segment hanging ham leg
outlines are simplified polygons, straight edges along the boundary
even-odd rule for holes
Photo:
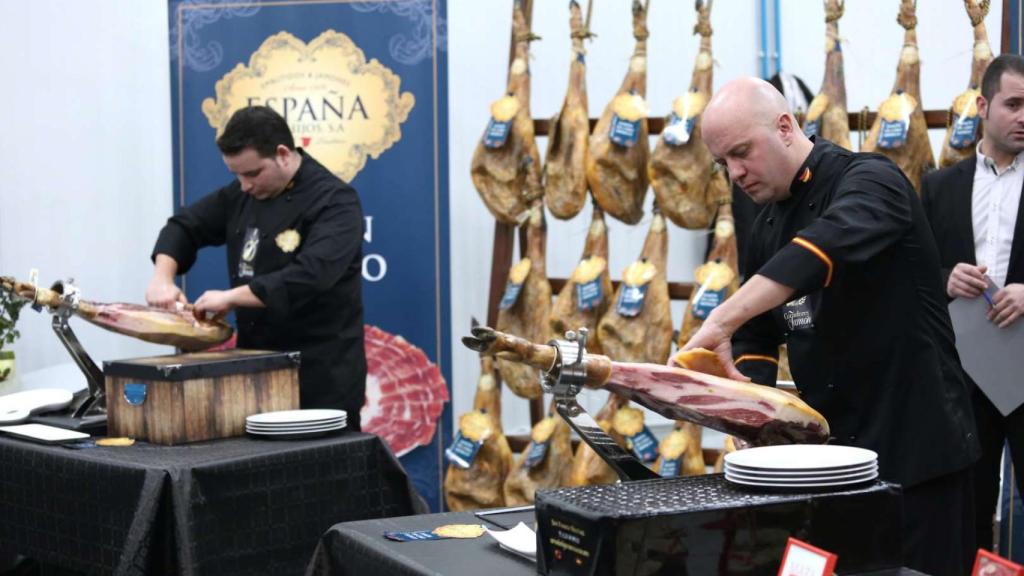
[[[546,230],[542,203],[537,199],[530,213],[527,231],[527,256],[510,271],[510,280],[498,314],[497,325],[500,330],[536,341],[547,341],[550,335],[549,325],[552,291],[546,275],[545,254]],[[531,399],[540,397],[542,393],[538,372],[524,365],[499,359],[498,368],[504,382],[514,393],[522,397]],[[523,272],[526,278],[518,278]]]
[[[571,219],[581,210],[585,203],[588,189],[585,170],[585,162],[590,134],[586,79],[585,49],[582,41],[593,35],[584,27],[580,6],[575,0],[570,1],[570,21],[572,44],[572,57],[568,90],[561,111],[552,119],[544,166],[544,193],[547,207],[556,218]]]
[[[535,425],[531,431],[531,442],[516,461],[505,483],[504,490],[506,505],[513,506],[532,504],[537,490],[555,488],[565,485],[572,462],[572,451],[569,426],[564,419],[556,415],[550,415]],[[536,459],[531,458],[531,452],[537,449],[537,444],[546,444],[541,457]]]
[[[714,162],[702,139],[700,116],[712,93],[712,66],[710,12],[713,3],[697,0],[698,21],[693,32],[701,36],[700,49],[696,59],[688,92],[677,98],[673,104],[673,110],[651,156],[648,172],[658,205],[665,216],[678,226],[689,229],[707,229],[719,203],[729,197],[729,188],[717,182],[712,185],[714,173],[724,180],[720,170],[714,169]]]
[[[668,239],[665,219],[660,213],[655,212],[640,258],[628,267],[611,303],[611,307],[598,324],[598,336],[604,353],[617,360],[629,362],[665,363],[671,350],[673,330],[668,285],[666,275]],[[639,304],[635,304],[637,295],[642,293]]]
[[[619,480],[618,474],[585,442],[580,442],[577,448],[569,476],[568,486],[580,486],[612,484]],[[626,450],[626,440],[622,435],[615,431],[612,422],[617,411],[629,403],[623,398],[615,394],[609,394],[607,401],[594,418],[600,427],[617,443]]]
[[[501,427],[501,387],[494,375],[493,360],[489,357],[481,357],[481,373],[471,413],[486,417],[489,421],[488,433],[469,468],[462,468],[454,464],[449,464],[444,483],[444,491],[447,504],[451,511],[458,511],[505,506],[503,486],[512,465],[512,453]],[[464,415],[459,420],[460,428],[467,423],[464,419],[472,416]]]
[[[507,95],[492,104],[490,121],[474,153],[471,166],[472,181],[487,207],[498,221],[513,224],[520,223],[530,205],[532,199],[542,194],[540,157],[535,141],[530,105],[529,42],[536,38],[529,30],[519,0],[515,4],[513,19],[513,35],[515,42],[515,57],[509,68]]]
[[[585,360],[586,387],[607,389],[671,419],[692,422],[742,438],[754,445],[801,443],[825,443],[829,437],[829,426],[823,416],[798,398],[771,387],[737,381],[681,368],[657,364],[615,362],[605,356],[588,354]],[[554,346],[537,344],[485,327],[473,329],[473,337],[462,338],[465,345],[483,354],[494,355],[509,361],[523,362],[536,369],[550,372],[556,364],[557,354]]]
[[[646,49],[648,33],[646,24],[647,8],[637,0],[633,0],[633,27],[636,44],[625,79],[611,103],[606,107],[591,136],[586,164],[587,180],[597,202],[607,214],[629,224],[637,224],[643,216],[643,204],[648,185],[647,164],[649,153],[646,95],[646,74],[647,66]]]
[[[905,38],[897,71],[897,76],[891,96],[880,105],[877,115],[863,147],[863,151],[881,153],[893,160],[908,178],[916,190],[920,191],[920,182],[924,173],[935,168],[935,162],[927,132],[927,127],[921,103],[920,88],[920,62],[916,34],[916,0],[902,0],[898,21],[905,30]]]
[[[186,351],[202,350],[223,343],[231,337],[233,330],[230,325],[220,320],[196,320],[190,305],[173,310],[123,303],[99,303],[82,300],[74,310],[75,315],[87,321],[110,331],[133,337],[148,342],[174,346]],[[41,288],[6,277],[0,277],[0,289],[55,310],[61,306],[61,294],[53,290]]]
[[[849,150],[851,149],[847,108],[844,69],[841,42],[838,31],[838,21],[844,13],[845,0],[825,0],[826,41],[825,46],[826,57],[825,72],[820,92],[815,96],[808,109],[803,129],[807,136],[819,136]]]
[[[946,133],[940,157],[940,167],[948,167],[975,154],[976,145],[981,136],[981,121],[976,104],[980,91],[981,82],[985,71],[994,57],[989,43],[984,20],[989,10],[990,0],[963,0],[973,28],[974,42],[971,73],[967,90],[956,98],[951,106],[953,117]]]
[[[593,217],[580,263],[559,294],[552,309],[550,323],[553,335],[562,336],[566,331],[586,327],[592,336],[588,343],[588,348],[596,353],[603,353],[597,335],[597,325],[608,309],[613,295],[613,289],[607,264],[608,256],[608,245],[607,230],[602,211],[595,205],[593,209]]]
[[[739,286],[738,252],[734,221],[730,204],[723,204],[719,209],[714,230],[714,237],[711,250],[706,263],[698,268],[695,274],[696,282],[686,306],[678,341],[681,346],[692,338],[712,311],[738,290]]]

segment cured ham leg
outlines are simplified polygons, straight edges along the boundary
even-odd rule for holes
[[[702,327],[703,322],[714,309],[738,290],[739,286],[738,251],[734,219],[732,213],[731,204],[723,204],[719,209],[714,230],[714,238],[707,262],[696,270],[695,275],[696,282],[685,309],[678,342],[681,347]]]
[[[730,198],[730,192],[721,170],[716,169],[710,153],[702,140],[700,117],[712,93],[713,67],[710,18],[711,1],[697,0],[698,21],[693,32],[701,36],[700,49],[696,58],[689,90],[673,102],[673,110],[651,156],[648,171],[658,206],[673,223],[686,229],[706,229],[710,223],[718,204]]]
[[[654,216],[639,259],[628,267],[611,303],[611,307],[598,324],[598,336],[604,354],[621,361],[662,363],[666,361],[671,350],[673,331],[672,326],[669,290],[666,275],[668,239],[665,218],[657,211]]]
[[[586,85],[586,71],[584,39],[593,36],[584,25],[580,7],[576,0],[571,0],[570,5],[570,21],[572,44],[572,57],[568,89],[563,105],[559,113],[552,119],[544,166],[544,193],[547,207],[557,219],[571,219],[584,207],[588,189],[585,170],[585,163],[590,137],[588,104]]]
[[[851,149],[847,108],[844,70],[842,50],[838,29],[838,21],[844,13],[845,0],[825,0],[826,28],[826,39],[825,46],[826,58],[825,73],[820,92],[816,95],[809,107],[803,128],[807,136],[819,136],[849,150]]]
[[[800,443],[825,443],[829,437],[829,426],[823,416],[798,398],[775,388],[742,382],[680,368],[656,364],[615,362],[603,355],[588,355],[585,361],[586,387],[607,389],[671,419],[692,422],[747,440],[753,445]],[[550,371],[555,365],[557,357],[554,346],[537,344],[485,327],[473,329],[472,337],[463,338],[463,343],[482,354],[495,355],[505,360],[524,363],[535,369]]]
[[[587,180],[596,201],[607,214],[628,224],[637,224],[643,216],[643,204],[648,185],[647,166],[649,151],[646,94],[647,61],[646,52],[648,33],[647,24],[647,7],[638,0],[633,0],[633,28],[636,45],[627,73],[616,95],[603,112],[590,139],[586,167]]]
[[[599,320],[604,316],[613,298],[613,288],[608,267],[608,244],[607,229],[601,209],[595,205],[591,224],[579,265],[567,281],[554,303],[551,314],[550,325],[554,335],[561,336],[567,331],[585,327],[590,331],[592,337],[588,344],[588,348],[596,353],[602,353],[596,328]]]
[[[100,303],[82,300],[74,311],[77,316],[104,329],[153,343],[171,345],[186,351],[194,351],[206,349],[227,341],[233,333],[232,327],[221,320],[196,320],[190,306],[172,310],[125,303]],[[0,277],[0,289],[52,309],[58,309],[62,305],[61,294],[54,290],[41,288],[6,277]]]
[[[973,28],[974,41],[971,73],[967,90],[961,94],[953,101],[952,108],[953,117],[946,133],[940,157],[940,167],[948,167],[975,154],[976,145],[981,136],[981,122],[976,103],[984,73],[993,57],[984,22],[989,10],[990,0],[963,0]]]
[[[927,132],[927,127],[921,103],[920,86],[920,61],[916,35],[916,0],[902,0],[898,21],[905,30],[905,38],[897,70],[897,76],[892,93],[879,107],[878,113],[861,151],[885,154],[897,164],[919,193],[921,179],[924,173],[936,167]]]
[[[469,468],[463,468],[453,463],[449,464],[444,483],[444,493],[449,510],[458,511],[505,506],[503,489],[506,478],[512,466],[512,453],[501,427],[501,387],[494,375],[493,360],[489,357],[481,357],[481,373],[474,401],[473,411],[459,418],[459,430],[473,433],[474,429],[482,433],[482,443]]]
[[[549,337],[549,321],[552,293],[546,274],[545,253],[546,229],[542,203],[537,199],[530,213],[527,232],[527,255],[511,269],[505,294],[501,302],[497,321],[498,329],[536,341],[547,341]],[[541,397],[542,392],[538,372],[518,363],[508,362],[499,358],[497,363],[502,379],[515,394],[530,399]]]
[[[560,487],[565,484],[572,462],[572,450],[570,438],[570,426],[558,415],[550,415],[535,425],[531,431],[531,442],[516,461],[505,483],[504,490],[506,505],[513,506],[532,504],[537,490]]]
[[[474,153],[471,165],[472,181],[488,209],[498,221],[511,224],[519,224],[529,208],[531,201],[542,194],[540,156],[535,141],[533,123],[530,110],[529,42],[536,38],[529,30],[520,2],[516,1],[514,10],[512,31],[515,43],[515,56],[509,68],[507,94],[492,105],[490,121]]]

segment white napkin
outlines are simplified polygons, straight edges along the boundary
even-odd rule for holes
[[[533,530],[523,522],[519,522],[513,529],[501,531],[502,530],[494,530],[484,527],[488,534],[497,541],[502,548],[535,562],[537,553],[536,546],[536,536]]]

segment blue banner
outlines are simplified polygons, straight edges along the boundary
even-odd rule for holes
[[[272,107],[286,118],[299,146],[359,191],[365,218],[363,282],[369,374],[362,426],[387,440],[434,511],[441,510],[444,448],[451,440],[449,299],[448,275],[446,0],[337,1],[173,0],[169,3],[176,210],[232,181],[214,141],[232,112],[254,103]],[[222,289],[229,285],[223,248],[203,250],[184,282],[190,302],[209,289]]]

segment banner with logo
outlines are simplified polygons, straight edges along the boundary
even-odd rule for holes
[[[362,412],[363,428],[385,438],[433,509],[440,510],[444,447],[450,439],[450,336],[448,327],[447,148],[445,0],[385,0],[356,2],[343,0],[172,0],[169,4],[176,210],[186,206],[232,181],[214,141],[234,111],[249,105],[267,105],[285,117],[300,147],[359,192],[365,219],[363,282],[368,367],[367,403]],[[190,302],[209,289],[222,289],[229,286],[224,248],[206,248],[184,280]]]

